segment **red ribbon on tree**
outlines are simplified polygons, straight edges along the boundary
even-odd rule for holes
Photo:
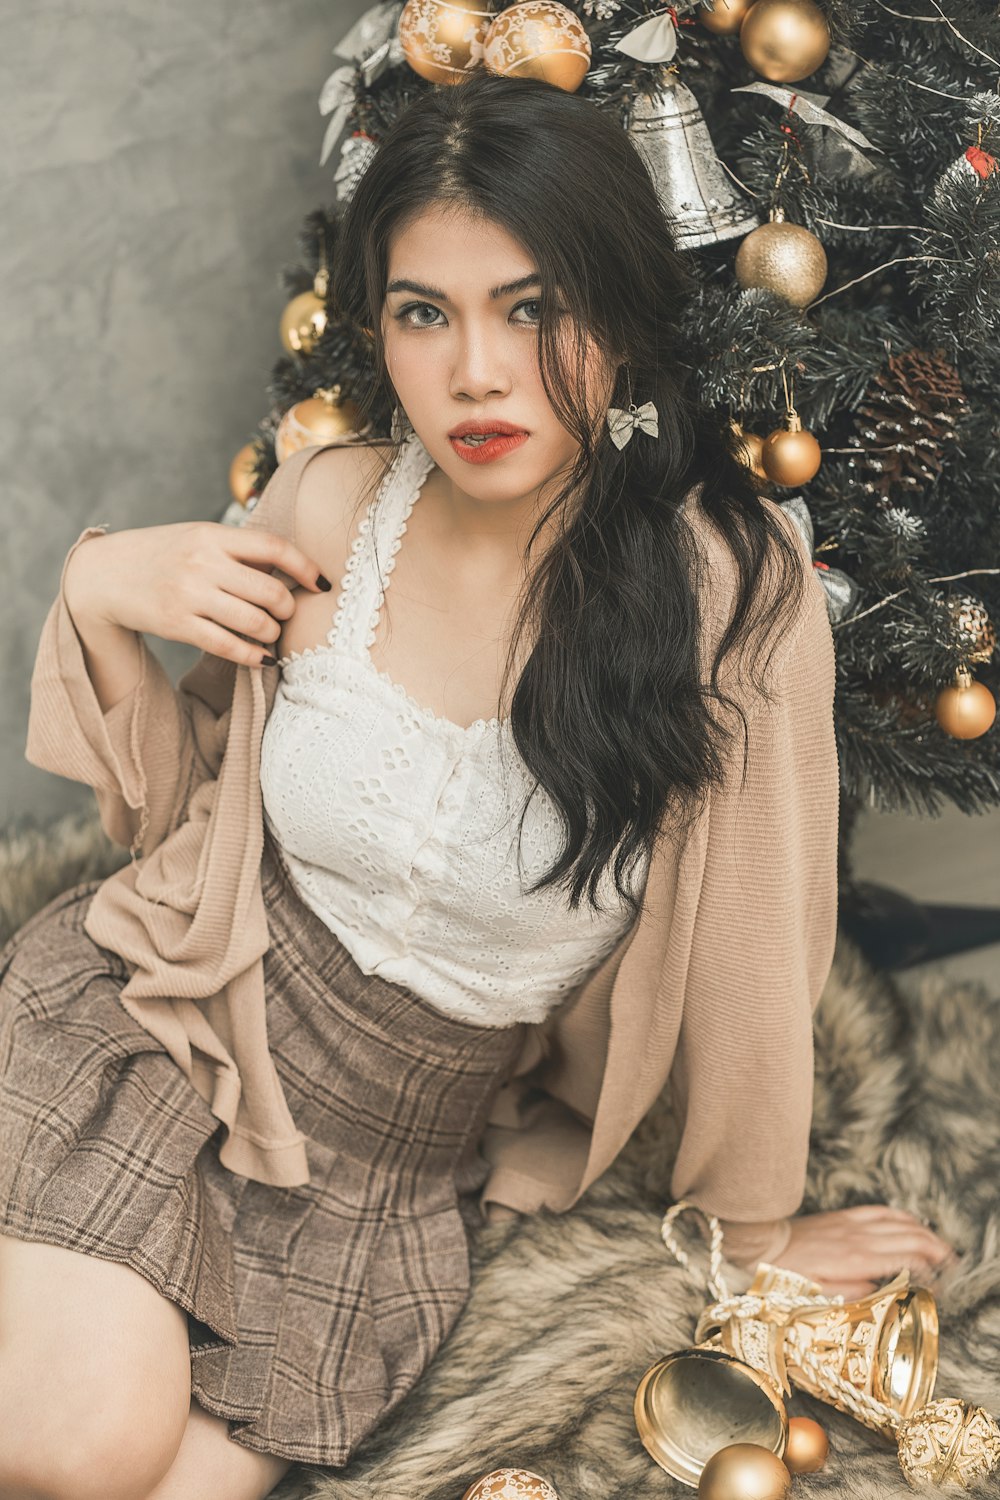
[[[965,153],[966,159],[980,178],[984,180],[992,174],[997,168],[998,163],[994,157],[977,146],[970,146]]]

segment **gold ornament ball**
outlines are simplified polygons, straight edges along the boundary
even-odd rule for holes
[[[697,1491],[699,1500],[783,1500],[791,1493],[792,1477],[783,1461],[762,1445],[737,1442],[714,1453],[703,1468]]]
[[[245,506],[250,497],[255,493],[257,461],[257,455],[253,444],[248,443],[237,452],[232,461],[229,472],[229,483],[234,499],[240,504]]]
[[[740,46],[745,57],[752,67],[765,78],[776,83],[794,82],[808,77],[823,63],[829,51],[831,38],[824,12],[811,0],[758,0],[750,6],[740,30]]]
[[[1000,1468],[1000,1426],[988,1411],[957,1398],[939,1398],[918,1409],[903,1423],[897,1435],[899,1463],[904,1476],[912,1488],[942,1485],[954,1489],[971,1487]]]
[[[520,1469],[505,1468],[492,1471],[479,1479],[462,1495],[462,1500],[558,1500],[557,1492],[545,1479],[534,1473]]]
[[[289,353],[311,353],[315,344],[326,328],[327,316],[324,301],[312,290],[308,290],[291,299],[282,313],[279,332],[282,344]]]
[[[818,1422],[808,1418],[792,1417],[789,1422],[788,1438],[782,1460],[793,1475],[817,1472],[823,1468],[829,1453],[829,1442],[826,1432]]]
[[[822,460],[822,451],[819,443],[812,434],[802,429],[797,419],[791,419],[787,428],[775,430],[764,440],[761,459],[767,477],[777,484],[787,487],[802,485],[812,479],[819,470]]]
[[[700,5],[697,18],[704,27],[714,34],[728,35],[739,32],[752,0],[714,0],[711,8]]]
[[[279,464],[293,453],[307,447],[327,445],[354,440],[359,434],[357,428],[359,412],[355,402],[339,398],[339,387],[335,386],[326,391],[319,391],[315,396],[296,403],[282,417],[275,436],[275,451]]]
[[[946,687],[939,692],[935,701],[935,716],[940,727],[952,737],[963,739],[977,738],[989,730],[996,716],[996,702],[986,685],[973,679],[967,669],[959,668],[956,674],[956,683]]]
[[[480,63],[483,41],[495,13],[481,0],[407,0],[399,17],[398,36],[401,49],[408,63],[418,75],[435,84],[458,84]]]
[[[502,11],[495,17],[485,37],[483,56],[485,64],[493,73],[511,76],[529,76],[551,83],[571,93],[580,86],[589,68],[592,52],[588,33],[574,13],[556,0],[522,0]]]
[[[802,226],[778,218],[753,230],[742,240],[734,264],[736,278],[742,289],[755,288],[770,290],[798,308],[805,307],[819,293],[827,277],[828,264],[824,247],[818,238]]]

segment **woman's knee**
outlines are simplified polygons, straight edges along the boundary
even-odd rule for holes
[[[95,1421],[90,1432],[77,1433],[57,1447],[42,1450],[36,1446],[26,1449],[23,1444],[4,1445],[5,1451],[0,1459],[0,1500],[147,1500],[172,1465],[177,1450],[159,1434],[152,1435],[124,1429],[113,1422]]]
[[[21,1495],[58,1500],[143,1500],[168,1470],[180,1446],[190,1407],[190,1364],[185,1313],[131,1268],[44,1243],[24,1242],[0,1235],[0,1430],[5,1435],[0,1456],[0,1500]]]

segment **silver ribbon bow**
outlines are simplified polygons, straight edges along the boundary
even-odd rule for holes
[[[628,33],[615,44],[615,49],[635,59],[651,63],[672,61],[677,52],[677,30],[669,13],[651,16]]]
[[[355,97],[354,83],[355,65],[360,66],[365,85],[370,86],[388,67],[403,63],[404,57],[398,38],[398,21],[402,8],[401,0],[383,0],[368,10],[359,18],[333,50],[339,56],[354,59],[352,63],[338,67],[326,79],[320,94],[319,107],[322,116],[330,115],[321,148],[320,165],[324,165],[344,131]]]
[[[607,421],[612,440],[618,449],[622,449],[630,440],[634,431],[640,429],[654,437],[659,437],[657,408],[651,400],[638,407],[633,404],[628,410],[610,407],[607,414]]]

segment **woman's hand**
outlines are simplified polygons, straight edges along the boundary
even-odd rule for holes
[[[286,538],[266,530],[195,521],[109,532],[89,539],[76,549],[67,568],[65,582],[67,602],[74,617],[188,643],[200,649],[242,665],[259,666],[296,606],[290,589],[267,571],[276,566],[311,590],[330,588],[316,564]]]
[[[907,1268],[917,1281],[931,1282],[948,1266],[959,1261],[954,1249],[910,1212],[873,1204],[791,1218],[791,1238],[776,1264],[812,1279],[829,1295],[843,1294],[848,1300],[866,1296]]]

